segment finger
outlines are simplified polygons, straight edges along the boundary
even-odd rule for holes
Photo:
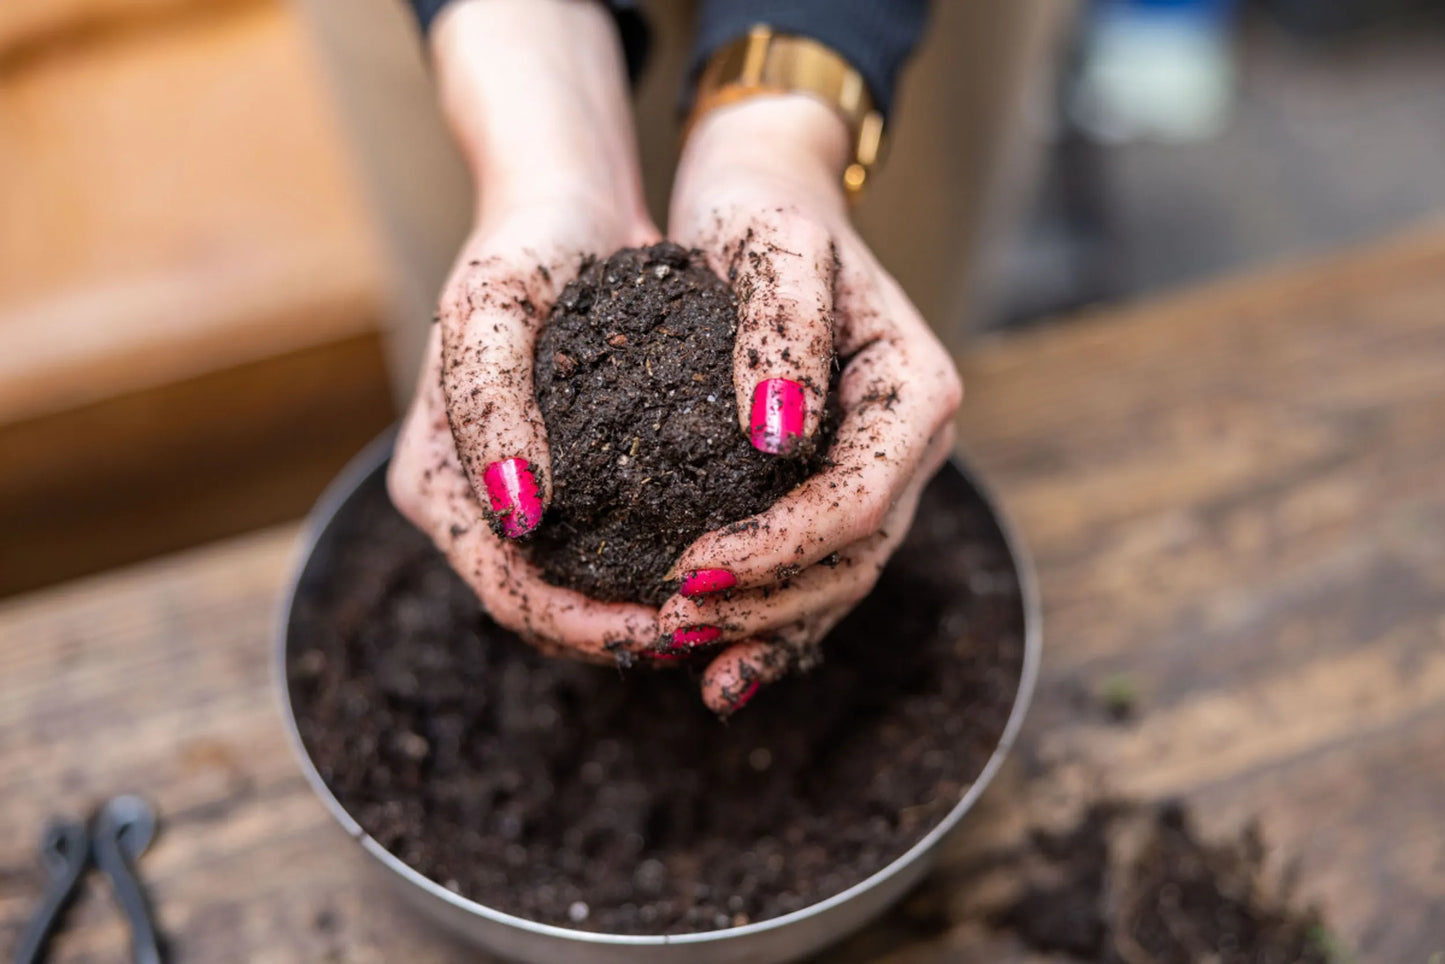
[[[850,610],[871,591],[887,562],[911,527],[922,492],[950,449],[951,435],[943,433],[931,450],[923,472],[917,474],[884,519],[880,530],[836,554],[836,558],[824,560],[777,585],[717,595],[673,596],[660,608],[658,624],[661,637],[677,650],[755,636],[807,618],[812,614],[835,609]]]
[[[466,260],[454,275],[441,304],[442,382],[451,434],[470,485],[486,499],[484,505],[494,531],[511,539],[525,535],[539,524],[552,487],[545,428],[534,396],[533,357],[536,335],[555,296],[554,271],[530,255],[524,264],[514,257],[492,256]]]
[[[475,582],[492,618],[536,645],[570,656],[597,662],[631,662],[631,656],[652,649],[658,636],[656,610],[639,604],[597,601],[573,590],[547,584],[537,569],[521,555],[519,548],[498,538],[480,526],[478,538],[482,545],[474,552],[463,556],[476,562],[481,570]],[[490,584],[479,585],[489,574]]]
[[[721,570],[731,574],[737,586],[745,588],[779,581],[876,531],[891,506],[914,476],[942,460],[951,441],[951,420],[962,392],[950,359],[932,336],[906,337],[897,332],[864,348],[849,362],[840,386],[840,400],[846,414],[830,452],[830,464],[764,511],[743,523],[704,534],[683,552],[674,567],[673,575]]]
[[[447,506],[426,529],[452,566],[477,593],[485,610],[496,622],[551,653],[603,662],[650,648],[658,637],[656,610],[636,604],[599,602],[575,591],[548,584],[515,544],[497,537],[487,525],[473,490],[456,462],[436,470],[422,492],[423,500]]]
[[[726,717],[746,706],[762,687],[781,678],[790,671],[811,669],[819,660],[817,644],[848,612],[846,606],[817,614],[802,622],[776,631],[765,638],[754,637],[725,648],[704,670],[701,686],[703,701],[714,712]]]
[[[762,219],[750,220],[741,237],[711,254],[711,267],[730,281],[739,299],[739,323],[734,352],[734,384],[740,424],[756,448],[770,454],[791,454],[805,438],[814,437],[822,421],[833,359],[833,289],[836,260],[831,235],[812,220],[784,209]]]
[[[864,597],[876,581],[879,566],[872,550],[878,540],[872,536],[833,560],[822,562],[776,585],[710,598],[673,596],[659,610],[659,631],[664,646],[674,653],[703,646],[732,642],[776,630],[821,610],[841,606],[849,608]]]
[[[451,438],[441,381],[441,348],[439,331],[434,327],[430,334],[414,399],[402,423],[387,474],[388,493],[395,507],[412,523],[432,538],[439,548],[445,549],[444,540],[450,541],[452,531],[474,527],[480,511],[468,484],[457,490],[454,484],[458,472],[455,445]]]
[[[483,606],[495,621],[549,651],[600,662],[649,648],[657,638],[656,611],[648,607],[621,603],[604,603],[546,583],[516,545],[497,537],[489,528],[474,490],[462,471],[447,424],[440,380],[440,351],[434,336],[427,368],[418,389],[418,397],[404,423],[388,475],[388,488],[398,509],[428,535],[478,595]]]
[[[776,680],[786,673],[788,666],[787,654],[773,643],[759,640],[749,640],[730,647],[713,660],[704,672],[701,688],[703,701],[713,712],[725,717],[741,709],[750,702],[762,686]]]

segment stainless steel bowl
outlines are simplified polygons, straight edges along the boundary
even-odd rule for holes
[[[845,891],[796,912],[757,923],[694,934],[647,936],[595,933],[536,923],[471,901],[422,876],[385,850],[346,812],[322,780],[300,739],[286,681],[286,661],[294,599],[306,568],[332,521],[364,482],[385,471],[394,438],[389,432],[362,451],[330,486],[313,511],[280,613],[275,656],[275,678],[289,739],[309,783],[337,822],[375,861],[406,901],[473,944],[497,955],[533,964],[770,964],[802,957],[856,930],[900,899],[932,866],[945,839],[953,833],[995,775],[1019,732],[1033,691],[1041,657],[1040,614],[1036,580],[1022,545],[995,503],[963,461],[954,460],[942,469],[981,496],[992,508],[1019,575],[1025,623],[1024,656],[1018,694],[998,746],[962,799],[930,833],[883,869]]]

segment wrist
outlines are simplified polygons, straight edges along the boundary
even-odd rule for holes
[[[805,93],[760,94],[714,109],[698,118],[690,131],[679,166],[679,182],[703,183],[736,175],[765,178],[788,185],[790,189],[841,207],[846,206],[841,176],[851,157],[850,135],[846,123],[827,104]]]
[[[613,22],[601,4],[577,0],[472,0],[452,4],[434,24],[431,40],[444,111],[472,171],[477,188],[479,212],[507,206],[521,206],[575,196],[608,198],[622,210],[645,215],[622,49]]]

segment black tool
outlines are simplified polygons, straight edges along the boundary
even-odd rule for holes
[[[113,894],[130,925],[133,964],[162,964],[161,951],[146,895],[135,871],[135,863],[151,843],[156,829],[156,814],[142,798],[128,795],[116,797],[107,802],[96,817],[92,833],[92,853],[95,864],[110,877]]]
[[[15,964],[37,964],[44,959],[45,951],[67,908],[74,898],[79,884],[90,861],[90,839],[85,824],[72,820],[55,820],[47,827],[41,839],[41,860],[49,876],[40,908],[22,933],[15,956]]]
[[[57,820],[47,827],[41,843],[41,859],[50,877],[41,905],[23,933],[14,958],[16,964],[42,964],[45,953],[92,860],[110,879],[114,896],[128,922],[131,935],[132,959],[136,964],[163,964],[162,950],[151,915],[148,901],[135,871],[135,863],[153,840],[157,819],[151,806],[137,796],[119,796],[107,802],[96,815],[90,832],[80,821]]]

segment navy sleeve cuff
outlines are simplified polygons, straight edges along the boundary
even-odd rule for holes
[[[417,18],[424,33],[429,29],[431,24],[443,7],[447,5],[450,0],[409,0],[409,4]]]
[[[705,63],[720,48],[746,34],[754,25],[765,25],[778,32],[811,37],[837,52],[861,73],[878,108],[886,116],[891,109],[898,72],[923,35],[929,11],[929,0],[705,0],[700,9],[697,37],[689,69],[687,102],[691,102],[691,91]]]

